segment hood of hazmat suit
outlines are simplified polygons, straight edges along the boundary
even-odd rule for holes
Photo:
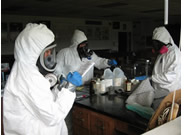
[[[175,44],[171,36],[165,27],[158,27],[153,31],[153,35],[152,39],[155,40],[157,40],[165,44],[168,49],[168,52],[163,54],[159,54],[155,62],[155,63],[152,75],[153,87],[158,90],[161,89],[162,89],[166,90],[170,92],[181,88],[181,53],[179,49]],[[171,45],[168,45],[169,44]]]
[[[45,25],[41,24],[35,24],[29,23],[25,28],[18,36],[15,42],[15,48],[14,53],[15,61],[4,90],[3,105],[4,109],[3,114],[4,131],[6,135],[63,135],[61,134],[67,135],[67,128],[64,120],[66,116],[70,110],[74,102],[75,96],[76,98],[76,93],[71,92],[67,89],[64,88],[58,93],[56,99],[50,89],[50,84],[48,80],[40,73],[36,64],[37,60],[44,48],[54,41],[54,35]]]
[[[57,64],[55,72],[55,74],[59,75],[62,74],[68,74],[69,72],[78,71],[81,66],[86,64],[87,63],[91,62],[96,64],[94,66],[99,69],[103,69],[109,67],[111,67],[106,63],[108,63],[108,59],[103,58],[99,57],[93,52],[92,57],[91,55],[91,60],[84,58],[80,59],[77,49],[78,45],[83,42],[86,41],[87,41],[87,37],[85,36],[84,32],[83,32],[79,30],[75,30],[73,36],[71,40],[71,44],[70,47],[60,50],[58,54],[57,55]],[[92,67],[86,74],[83,78],[83,84],[85,83],[89,83],[90,81],[93,77],[94,71],[94,67]]]

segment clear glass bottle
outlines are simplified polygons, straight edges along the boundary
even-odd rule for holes
[[[148,72],[149,68],[148,70],[149,64],[149,60],[146,60],[145,67],[145,74],[148,78]]]
[[[136,66],[135,64],[133,68],[134,72],[134,78],[136,75]]]

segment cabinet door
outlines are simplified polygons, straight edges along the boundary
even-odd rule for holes
[[[89,130],[80,126],[76,124],[73,125],[73,131],[74,129],[73,134],[74,135],[90,135],[89,132]]]
[[[73,113],[72,117],[73,119],[73,123],[79,125],[84,128],[89,129],[89,111],[86,109],[80,107],[74,106],[73,109]]]
[[[114,123],[112,119],[108,117],[102,115],[94,112],[91,112],[90,119],[91,117],[90,124],[90,134],[93,135],[113,135],[114,133]]]
[[[89,135],[89,126],[90,128],[89,123],[90,123],[89,120],[90,120],[89,116],[90,118],[89,114],[90,116],[89,110],[76,106],[73,107],[72,115],[74,135]]]
[[[115,120],[115,135],[120,135],[124,134],[127,135],[139,135],[145,132],[143,131],[145,130],[140,129],[125,122],[119,120]]]

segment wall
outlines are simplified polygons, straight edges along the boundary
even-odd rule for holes
[[[139,56],[143,58],[151,57],[152,53],[151,51],[152,47],[152,34],[154,29],[159,26],[163,26],[163,20],[142,20],[138,21],[134,21],[133,24],[133,51],[136,52],[140,53],[140,55]],[[169,24],[166,26],[165,26],[167,30],[168,30],[174,41],[176,45],[179,45],[180,36],[181,22],[180,20],[169,20]]]
[[[7,30],[2,29],[1,35],[2,41],[1,47],[2,51],[1,54],[13,54],[14,46],[14,40],[19,32],[17,31],[11,30],[10,25],[12,23],[21,23],[24,27],[27,23],[32,22],[46,21],[50,23],[50,28],[54,33],[56,37],[57,51],[70,45],[70,41],[74,30],[78,28],[83,30],[87,36],[89,41],[89,47],[94,50],[106,49],[107,50],[118,51],[118,32],[131,32],[131,51],[138,52],[142,52],[147,49],[149,53],[151,48],[152,48],[151,43],[151,39],[154,28],[158,26],[163,25],[163,20],[142,20],[131,22],[126,22],[107,20],[97,20],[66,18],[51,17],[37,16],[30,16],[2,15],[2,23],[7,23]],[[170,28],[173,31],[174,35],[171,33],[172,37],[179,40],[179,34],[175,34],[180,30],[175,31],[176,26],[175,24],[181,25],[180,20],[169,20],[169,24],[174,25]],[[101,22],[101,25],[90,24],[86,24],[86,20],[87,21]],[[174,43],[178,44],[178,40]]]
[[[150,43],[150,39],[151,41],[153,31],[155,28],[156,27],[163,25],[163,21],[161,20],[157,21],[151,20],[140,20],[142,21],[137,21],[133,22],[133,42],[134,40],[133,46],[135,51],[140,51],[140,50],[152,48],[151,44]]]
[[[105,49],[116,51],[118,50],[118,32],[124,31],[128,32],[132,32],[132,22],[119,22],[119,26],[121,27],[117,27],[113,28],[114,21],[108,20],[109,21],[94,20],[89,20],[91,21],[99,22],[103,23],[101,25],[89,24],[84,23],[90,19],[85,19],[63,18],[53,17],[33,16],[29,16],[7,15],[2,15],[2,21],[5,25],[3,28],[1,35],[2,39],[1,50],[2,48],[2,54],[13,54],[14,50],[14,41],[16,37],[19,33],[19,29],[18,31],[17,28],[11,27],[9,26],[13,23],[20,23],[23,27],[24,28],[27,23],[32,22],[37,22],[42,21],[48,23],[50,23],[50,28],[54,33],[56,37],[57,49],[57,51],[70,45],[70,41],[74,30],[78,28],[84,30],[84,31],[88,38],[89,42],[89,47],[94,50]]]

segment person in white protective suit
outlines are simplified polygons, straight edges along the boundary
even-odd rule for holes
[[[92,78],[93,78],[94,72],[94,66],[99,69],[103,69],[112,66],[116,66],[117,64],[117,62],[113,59],[111,60],[99,57],[95,54],[96,53],[89,49],[88,50],[88,45],[87,38],[83,32],[79,30],[75,30],[72,38],[70,47],[60,50],[57,55],[57,64],[55,72],[55,74],[59,75],[63,73],[64,74],[66,74],[71,71],[78,71],[79,68],[85,63],[89,62],[94,62],[95,64],[87,73],[83,78],[83,84],[88,83],[89,83]]]
[[[181,53],[179,49],[175,44],[171,36],[165,27],[159,27],[154,29],[152,38],[153,40],[153,47],[155,51],[155,52],[159,53],[155,62],[151,78],[152,80],[152,84],[154,88],[154,89],[161,90],[161,89],[164,90],[171,92],[173,91],[181,88]]]
[[[50,86],[51,87],[50,83],[39,70],[37,64],[38,58],[46,63],[41,66],[46,66],[45,70],[53,72],[55,68],[55,59],[48,57],[46,62],[46,56],[55,56],[55,53],[47,52],[52,49],[51,44],[54,40],[54,34],[45,25],[41,24],[36,24],[28,23],[25,28],[18,36],[15,42],[15,46],[14,55],[15,61],[6,85],[4,90],[3,105],[4,109],[3,111],[3,115],[4,133],[7,135],[67,135],[68,133],[66,125],[64,120],[73,105],[76,93],[68,88],[62,87],[57,87],[61,85],[57,83],[51,92]],[[79,73],[75,72],[67,74],[67,81],[79,87],[82,83],[82,79]],[[43,51],[48,47],[47,51]],[[45,57],[41,57],[42,54]]]

